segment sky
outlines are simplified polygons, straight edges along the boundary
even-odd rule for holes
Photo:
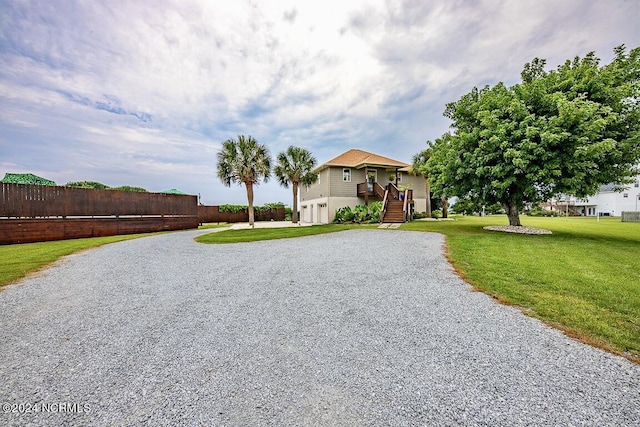
[[[296,1],[280,0],[147,0],[71,1],[63,0],[15,1],[0,0],[0,177],[7,173],[33,173],[63,184],[72,181],[97,181],[111,186],[130,185],[157,192],[173,188],[199,196],[201,204],[247,204],[244,186],[225,187],[216,176],[216,154],[225,140],[247,134],[268,147],[273,158],[292,144],[309,150],[321,164],[354,147],[409,163],[413,156],[450,129],[450,121],[442,115],[447,103],[456,101],[475,86],[518,83],[523,66],[536,57],[545,59],[550,70],[567,60],[594,51],[604,64],[611,62],[614,47],[625,43],[628,49],[640,46],[640,0],[351,0]],[[275,177],[255,189],[255,204],[292,201],[291,190],[279,186]]]

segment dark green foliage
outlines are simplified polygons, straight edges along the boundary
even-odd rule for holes
[[[235,213],[244,211],[248,209],[249,208],[245,205],[234,205],[227,204],[219,206],[219,211],[222,212],[228,212]]]
[[[344,224],[345,223],[354,223],[358,224],[363,223],[375,223],[380,222],[380,215],[382,207],[382,202],[373,202],[369,207],[362,205],[357,205],[352,209],[348,206],[338,209],[335,214],[334,223]]]
[[[544,71],[545,60],[535,59],[524,67],[521,84],[508,87],[501,83],[491,87],[475,88],[458,101],[447,105],[445,115],[452,120],[454,133],[447,133],[432,144],[433,151],[426,168],[435,193],[463,197],[488,206],[498,203],[504,207],[511,225],[520,225],[519,212],[528,204],[547,200],[559,194],[585,197],[596,193],[603,183],[624,184],[635,174],[640,157],[640,48],[635,48],[627,56],[624,47],[618,47],[613,63],[602,67],[593,53],[567,62],[553,71]]]
[[[351,223],[353,222],[354,214],[350,207],[346,206],[337,210],[335,215],[334,222],[335,223],[342,224],[347,223]]]
[[[226,212],[237,213],[239,212],[248,211],[248,205],[239,205],[225,204],[219,206],[219,212]],[[273,203],[267,203],[261,206],[254,206],[254,211],[260,213],[269,211],[273,209],[284,208],[284,204],[279,202]]]
[[[135,192],[147,192],[147,190],[141,187],[138,187],[125,185],[123,186],[122,186],[110,188],[112,190],[128,191]]]
[[[458,198],[452,208],[453,211],[458,214],[469,215],[479,215],[483,213],[487,214],[495,214],[504,213],[503,207],[499,203],[495,203],[492,205],[483,205],[481,200],[474,200],[469,197],[462,197]]]
[[[381,201],[377,201],[370,204],[369,209],[370,213],[369,220],[372,223],[376,223],[381,221],[381,212],[383,204]]]
[[[77,182],[69,182],[64,185],[67,187],[79,188],[92,189],[109,189],[110,187],[106,185],[99,182],[91,181],[79,181]]]

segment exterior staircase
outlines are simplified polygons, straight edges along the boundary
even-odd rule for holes
[[[385,223],[405,223],[405,214],[403,210],[404,203],[402,200],[394,199],[388,199],[386,208],[382,222]]]

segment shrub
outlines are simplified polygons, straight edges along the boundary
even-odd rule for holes
[[[109,189],[110,187],[106,185],[99,182],[91,181],[79,181],[77,182],[69,182],[64,186],[69,187],[79,188],[92,189]]]
[[[336,223],[349,223],[353,221],[354,215],[354,214],[349,206],[347,206],[336,210],[334,221]]]
[[[382,201],[375,201],[377,202],[373,202],[370,206],[370,213],[369,218],[370,222],[375,223],[380,222],[381,220],[381,212],[383,204]]]
[[[127,191],[136,192],[147,192],[147,190],[141,187],[122,185],[124,186],[114,187],[109,189],[114,190]]]
[[[226,204],[224,205],[220,205],[219,210],[221,212],[230,212],[235,213],[243,211],[248,209],[248,207],[243,205],[234,205]]]
[[[442,217],[442,211],[440,210],[432,210],[431,215],[431,217],[437,219],[441,217]]]
[[[361,223],[367,220],[368,218],[368,210],[367,206],[362,205],[358,205],[354,208],[353,213],[353,222],[356,223]]]

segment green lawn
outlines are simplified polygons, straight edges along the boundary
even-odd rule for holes
[[[197,228],[200,229],[208,229],[221,228],[228,227],[231,225],[230,224],[223,222],[221,223],[206,223],[202,224]]]
[[[24,277],[28,274],[44,267],[54,262],[64,256],[72,253],[106,244],[135,238],[148,235],[150,234],[133,234],[129,235],[77,239],[32,243],[5,245],[0,245],[0,287],[16,281]]]
[[[448,256],[461,276],[472,285],[506,303],[522,307],[525,312],[563,330],[569,335],[640,362],[640,270],[637,265],[640,252],[640,223],[622,223],[619,218],[602,218],[599,222],[594,218],[538,218],[522,217],[523,225],[551,230],[554,235],[520,235],[482,230],[484,225],[508,225],[506,216],[481,217],[459,217],[456,221],[426,222],[415,222],[403,225],[401,230],[434,231],[447,235]]]
[[[305,226],[296,227],[276,228],[264,228],[233,230],[228,230],[199,236],[195,240],[201,243],[219,244],[247,242],[291,238],[337,232],[355,228],[360,229],[367,227],[372,228],[377,227],[377,224],[373,225],[344,225],[331,224],[327,225]]]

